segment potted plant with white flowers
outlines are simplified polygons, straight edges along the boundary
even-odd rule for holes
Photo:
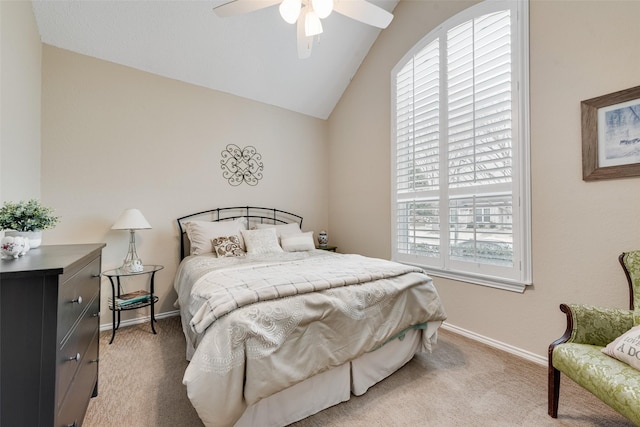
[[[5,236],[19,236],[28,238],[30,248],[35,248],[41,245],[42,230],[53,228],[59,221],[59,217],[55,216],[53,209],[42,205],[37,199],[31,199],[27,201],[13,202],[5,202],[0,210],[0,229],[5,230]]]

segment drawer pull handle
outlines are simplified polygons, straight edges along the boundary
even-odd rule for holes
[[[91,362],[89,363],[98,363],[99,361],[99,359],[94,359],[89,361]]]
[[[68,361],[74,361],[79,362],[81,358],[81,357],[80,353],[77,353],[76,356],[72,357],[70,357],[69,356]]]
[[[77,427],[78,425],[78,424],[77,420],[73,420],[75,421],[71,424],[67,424],[66,427]]]
[[[101,314],[99,310],[98,312],[95,313],[91,316],[94,317],[100,317]]]
[[[83,300],[81,296],[78,296],[77,298],[71,301],[73,303],[82,304]]]

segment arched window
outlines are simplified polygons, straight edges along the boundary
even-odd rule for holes
[[[528,132],[528,1],[484,1],[454,16],[426,36],[397,64],[392,73],[392,251],[394,260],[424,267],[431,274],[507,289],[521,291],[531,282],[529,149]]]

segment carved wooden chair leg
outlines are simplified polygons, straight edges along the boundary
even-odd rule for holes
[[[549,363],[548,382],[548,414],[553,418],[557,418],[559,400],[560,386],[560,371],[553,367],[550,359]]]

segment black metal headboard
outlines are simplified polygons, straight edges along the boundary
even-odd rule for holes
[[[180,261],[184,258],[188,252],[189,241],[185,231],[184,224],[189,221],[211,221],[213,222],[234,220],[240,218],[246,218],[249,229],[252,224],[261,223],[271,224],[288,223],[298,223],[301,228],[302,226],[303,217],[292,213],[277,209],[260,207],[245,206],[243,207],[230,207],[213,209],[191,214],[178,218],[177,221],[180,232]]]

